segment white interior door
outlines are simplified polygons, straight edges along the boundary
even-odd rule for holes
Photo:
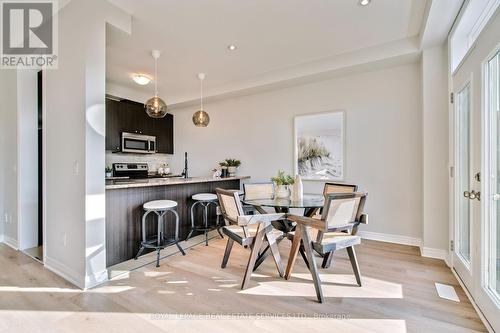
[[[500,47],[498,47],[486,57],[479,52],[473,53],[453,75],[452,84],[454,95],[454,162],[455,169],[454,184],[454,236],[453,267],[493,329],[500,333],[500,161],[500,90],[499,67]]]
[[[478,304],[491,325],[496,331],[500,333],[500,68],[500,47],[498,47],[487,58],[483,65],[483,126],[484,130],[483,141],[484,154],[483,159],[483,171],[485,175],[482,190],[484,194],[482,198],[482,218],[481,231],[478,237],[480,244],[479,252],[480,268],[477,273],[477,282],[475,286],[475,295]]]
[[[478,111],[474,109],[472,101],[473,84],[472,73],[466,75],[459,75],[454,77],[455,97],[454,105],[455,133],[455,193],[455,217],[453,263],[454,269],[468,288],[472,287],[472,269],[475,262],[475,256],[472,250],[474,245],[473,233],[477,208],[479,186],[475,183],[474,174],[480,171],[480,163],[476,163],[477,153],[480,149],[480,139],[475,130],[474,126],[477,122]]]

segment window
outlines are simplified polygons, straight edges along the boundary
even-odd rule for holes
[[[456,70],[474,44],[474,43],[500,4],[500,0],[468,0],[465,4],[461,11],[457,22],[452,31],[450,40],[451,60],[450,64],[452,73]]]

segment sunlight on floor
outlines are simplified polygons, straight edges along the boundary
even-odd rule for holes
[[[84,291],[80,289],[65,288],[47,287],[28,287],[6,286],[0,286],[0,292],[7,292],[30,293],[84,293],[82,292],[96,294],[102,293],[107,294],[120,293],[134,289],[134,287],[126,286],[104,286],[98,287]]]
[[[368,277],[363,277],[363,287],[358,287],[355,281],[354,276],[345,274],[320,274],[320,278],[322,282],[322,287],[325,297],[344,297],[361,298],[403,298],[402,285]],[[241,294],[262,295],[291,296],[316,297],[315,289],[310,274],[292,274],[292,280],[259,281],[257,286],[240,291]],[[304,280],[308,282],[298,282],[297,279]],[[251,278],[256,278],[254,273]]]
[[[331,319],[328,314],[304,317],[296,316],[277,316],[272,313],[268,316],[247,314],[238,315],[222,313],[211,314],[203,313],[192,313],[188,314],[180,313],[131,313],[109,312],[80,312],[58,311],[8,311],[0,310],[0,328],[14,332],[22,327],[22,331],[38,331],[42,323],[51,325],[58,330],[77,332],[102,331],[109,331],[124,332],[165,329],[186,332],[191,332],[200,330],[207,331],[220,331],[221,319],[231,320],[226,322],[234,328],[248,329],[250,325],[259,327],[265,322],[267,327],[276,332],[289,331],[298,331],[305,332],[311,330],[311,324],[314,323],[314,331],[344,332],[407,333],[406,320],[396,319]],[[78,327],[74,326],[75,321],[78,322]]]

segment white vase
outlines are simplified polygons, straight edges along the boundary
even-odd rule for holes
[[[228,169],[229,177],[233,177],[236,176],[237,167],[232,166],[228,166]]]
[[[303,198],[303,186],[302,181],[300,175],[296,175],[293,186],[292,191],[292,200],[297,201],[301,201]]]
[[[277,185],[275,191],[275,198],[280,199],[282,199],[289,198],[291,193],[290,194],[290,189],[288,185]]]
[[[108,178],[112,177],[112,173],[110,172],[106,172],[106,178]]]

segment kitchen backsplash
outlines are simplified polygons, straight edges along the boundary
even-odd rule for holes
[[[155,172],[162,164],[166,163],[170,165],[172,155],[166,154],[144,154],[118,153],[114,153],[110,151],[106,151],[106,166],[110,166],[114,163],[148,163],[149,168],[150,172]],[[173,174],[176,170],[172,170]]]

